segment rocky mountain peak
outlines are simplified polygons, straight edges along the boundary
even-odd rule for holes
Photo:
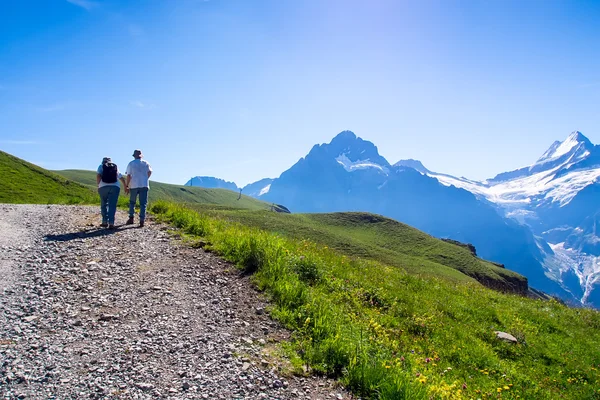
[[[401,160],[394,164],[394,167],[407,167],[412,168],[420,172],[425,174],[429,172],[429,170],[423,165],[421,161],[412,159],[407,159],[405,160]]]
[[[579,152],[589,150],[594,147],[589,139],[579,131],[574,131],[563,141],[555,141],[543,155],[537,160],[536,164],[545,163],[551,161]]]
[[[578,142],[582,142],[591,143],[589,139],[579,131],[574,131],[568,136],[567,140],[574,140]]]
[[[324,151],[330,157],[336,158],[343,157],[351,162],[366,161],[385,167],[389,167],[390,165],[386,159],[380,155],[376,146],[371,142],[358,137],[351,131],[343,131],[333,138],[329,144],[324,144],[319,146],[320,151]]]
[[[346,130],[341,132],[333,138],[331,143],[340,142],[351,142],[357,139],[357,137],[355,133],[349,130]]]

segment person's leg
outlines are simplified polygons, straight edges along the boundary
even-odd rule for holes
[[[139,215],[140,223],[142,226],[145,220],[147,204],[148,194],[148,188],[140,188],[139,190],[140,212],[140,217]]]
[[[120,191],[120,187],[114,186],[110,186],[110,191],[108,197],[108,223],[109,227],[113,227],[115,222],[115,217],[117,204]]]
[[[136,200],[138,192],[138,188],[131,188],[130,191],[129,213],[129,218],[127,222],[127,224],[133,224],[133,220],[135,212],[135,208]]]
[[[98,188],[98,192],[100,196],[100,204],[102,220],[102,225],[100,226],[106,226],[108,223],[108,199],[109,187],[105,187]]]

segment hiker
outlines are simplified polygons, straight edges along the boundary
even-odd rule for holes
[[[125,224],[130,225],[134,223],[135,206],[138,195],[139,195],[140,210],[139,217],[139,226],[143,228],[145,219],[149,186],[149,179],[152,173],[152,169],[149,163],[142,159],[142,150],[136,149],[133,154],[134,160],[129,163],[126,170],[127,179],[126,180],[126,184],[130,194],[129,218]]]
[[[107,227],[110,229],[114,229],[116,208],[120,191],[119,179],[127,191],[127,186],[124,177],[118,170],[117,164],[112,163],[111,157],[104,157],[101,164],[97,170],[97,177],[98,192],[100,196],[101,204],[101,212],[102,220],[101,227]]]

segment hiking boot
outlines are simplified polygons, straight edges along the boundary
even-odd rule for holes
[[[116,229],[114,224],[109,224],[108,227],[108,229],[112,230]]]
[[[103,221],[100,225],[100,227],[104,227],[104,228],[108,226],[108,223],[104,222]]]
[[[140,220],[139,225],[139,227],[144,227],[144,220]]]
[[[134,222],[134,217],[132,216],[126,221],[126,225],[132,225]]]

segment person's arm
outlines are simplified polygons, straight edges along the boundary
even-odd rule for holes
[[[126,182],[124,177],[122,175],[120,178],[121,183],[123,184],[124,190],[126,194],[129,194],[129,188],[127,183]]]
[[[129,163],[126,168],[125,174],[126,176],[126,185],[128,191],[128,189],[130,184],[131,178],[131,172],[132,174],[131,167],[131,163]]]
[[[98,187],[102,179],[102,165],[98,167],[97,171],[96,182],[97,180],[97,185]]]

